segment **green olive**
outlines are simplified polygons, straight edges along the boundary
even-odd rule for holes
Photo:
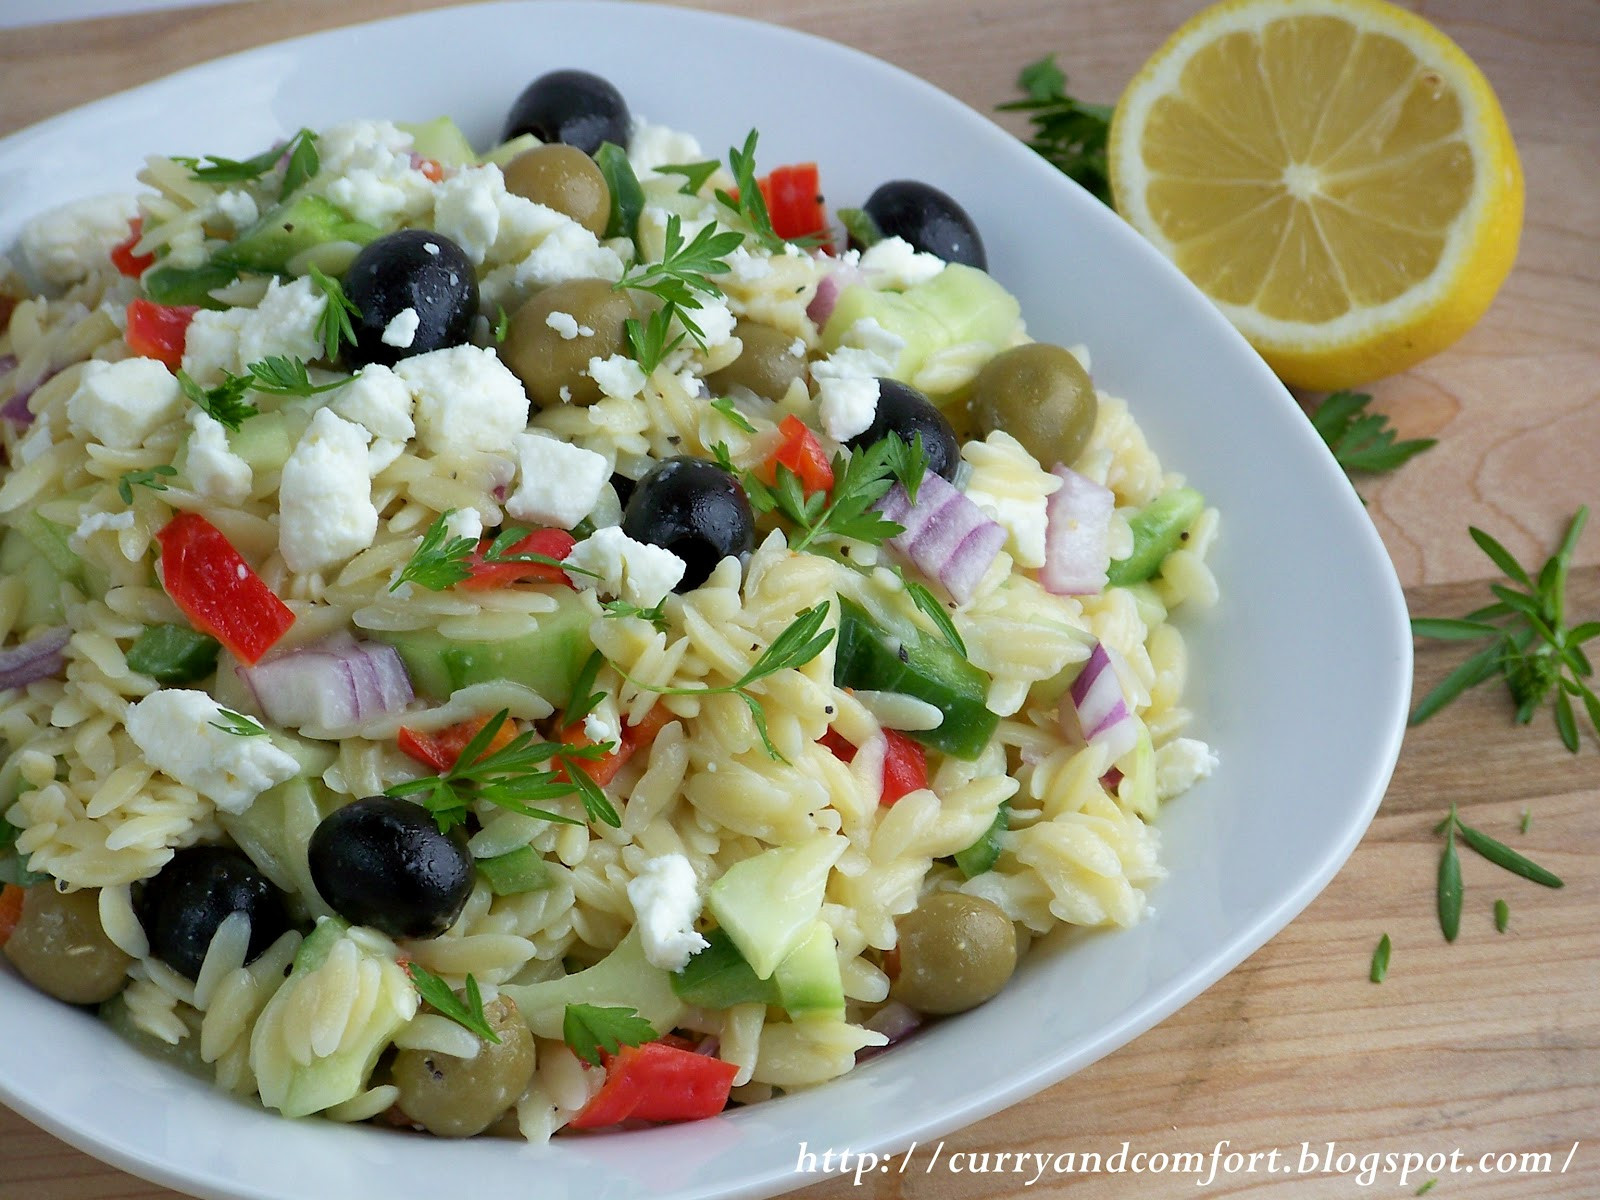
[[[630,297],[603,279],[588,278],[559,282],[529,298],[512,317],[499,355],[520,379],[536,407],[545,408],[567,403],[587,405],[600,400],[602,393],[587,371],[590,360],[628,352],[624,322],[637,315]]]
[[[20,917],[3,951],[24,978],[51,996],[73,1004],[98,1004],[121,992],[132,958],[114,945],[104,933],[99,916],[98,890],[88,889],[63,894],[47,883],[26,888]]]
[[[770,326],[741,320],[736,323],[734,333],[742,343],[741,354],[727,366],[707,377],[706,382],[715,394],[725,394],[734,387],[744,387],[757,396],[776,401],[786,395],[793,382],[804,377],[807,364],[803,346],[799,355],[794,352],[796,338]]]
[[[1093,431],[1099,408],[1090,376],[1074,356],[1062,347],[1045,343],[1030,343],[1004,351],[985,365],[972,384],[971,414],[983,435],[1000,429],[1012,436],[1047,468],[1057,463],[1070,465],[1084,449]]]
[[[587,154],[570,144],[552,143],[533,148],[512,159],[503,169],[506,187],[509,191],[564,214],[576,221],[598,237],[604,236],[610,218],[611,198],[608,185],[600,169]]]
[[[891,996],[914,1009],[931,1014],[953,1014],[971,1009],[998,994],[1013,975],[1017,961],[1017,944],[1014,924],[998,906],[988,900],[956,892],[944,892],[925,897],[918,907],[898,920],[898,973],[891,986]]]
[[[535,1044],[513,1001],[503,996],[484,1005],[485,1016],[499,1043],[482,1042],[475,1058],[465,1059],[428,1050],[407,1049],[397,1052],[391,1068],[392,1080],[399,1090],[398,1106],[410,1119],[438,1137],[467,1137],[479,1134],[496,1122],[527,1088],[536,1066]]]

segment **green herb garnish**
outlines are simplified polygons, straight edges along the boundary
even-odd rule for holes
[[[927,468],[919,434],[911,445],[894,435],[848,455],[840,451],[831,462],[835,483],[830,491],[807,494],[795,472],[780,464],[775,471],[775,483],[769,486],[748,472],[743,473],[743,482],[753,508],[759,512],[778,511],[797,527],[789,547],[799,553],[822,539],[848,538],[877,545],[904,530],[872,507],[898,480],[912,498]]]
[[[1371,961],[1369,976],[1371,983],[1381,983],[1385,979],[1389,964],[1391,953],[1391,941],[1388,934],[1384,932],[1374,950]]]
[[[286,142],[245,160],[235,160],[218,156],[203,156],[204,162],[195,158],[177,157],[173,160],[187,167],[193,179],[210,184],[218,184],[254,181],[269,172],[282,160],[286,160],[285,174],[279,198],[283,199],[318,172],[321,163],[315,145],[318,134],[307,128],[301,128]]]
[[[774,252],[782,252],[786,241],[776,234],[756,175],[755,152],[759,134],[753,128],[748,134],[742,148],[729,148],[728,161],[735,183],[735,193],[719,189],[713,194],[717,200],[738,215],[749,228],[762,247]]]
[[[645,322],[629,317],[624,322],[624,330],[631,354],[646,376],[651,374],[667,355],[685,340],[687,334],[682,332],[669,339],[671,322],[676,310],[673,305],[665,304],[651,313]]]
[[[132,488],[138,486],[148,488],[155,491],[166,491],[168,486],[161,480],[177,475],[176,469],[169,465],[160,465],[149,469],[135,470],[123,473],[118,479],[117,492],[125,504],[132,504],[133,498]]]
[[[1501,897],[1494,902],[1494,921],[1497,932],[1504,933],[1508,927],[1509,919],[1509,904]]]
[[[1429,1179],[1419,1186],[1414,1195],[1419,1197],[1425,1195],[1437,1186],[1438,1181],[1437,1176]]]
[[[1452,640],[1493,639],[1492,643],[1455,669],[1418,704],[1409,721],[1417,726],[1470,688],[1502,675],[1516,705],[1516,721],[1527,725],[1548,696],[1554,693],[1555,723],[1563,745],[1575,754],[1581,746],[1572,697],[1580,699],[1592,726],[1600,733],[1600,697],[1584,682],[1594,671],[1581,645],[1600,635],[1600,621],[1589,621],[1568,629],[1565,623],[1565,586],[1571,558],[1587,517],[1586,506],[1576,512],[1556,554],[1545,563],[1534,579],[1494,537],[1475,527],[1468,529],[1474,541],[1515,586],[1490,585],[1497,602],[1458,619],[1413,618],[1410,625],[1415,636]]]
[[[209,722],[210,726],[235,736],[264,736],[268,731],[255,720],[237,712],[226,708],[219,708],[218,714],[221,720]]]
[[[475,979],[470,973],[465,978],[465,1003],[440,978],[414,962],[406,962],[405,968],[421,998],[443,1016],[453,1021],[486,1042],[499,1044],[500,1040],[489,1025],[484,1009],[480,991]]]
[[[563,716],[562,729],[569,728],[583,720],[605,699],[605,692],[591,691],[595,686],[598,674],[605,662],[603,655],[597,649],[588,657],[572,685],[570,700]]]
[[[1531,809],[1524,808],[1522,811],[1519,824],[1519,832],[1525,835],[1528,833],[1531,823]]]
[[[414,583],[431,591],[443,591],[471,577],[468,561],[478,545],[478,539],[451,535],[448,528],[448,519],[455,510],[450,510],[436,517],[425,532],[417,549],[391,583],[388,590],[393,593],[406,583]]]
[[[626,601],[618,599],[601,602],[601,606],[605,616],[611,618],[633,617],[649,622],[659,630],[664,632],[666,628],[665,600],[651,608],[644,608]]]
[[[510,317],[506,310],[503,306],[497,306],[497,318],[493,328],[493,338],[496,344],[503,344],[508,338]]]
[[[320,169],[320,159],[315,143],[318,136],[305,128],[296,134],[287,147],[288,155],[282,187],[279,198],[281,202],[301,186],[315,176]]]
[[[1454,941],[1459,930],[1463,889],[1455,841],[1458,833],[1467,846],[1494,864],[1523,878],[1549,888],[1561,888],[1565,883],[1555,874],[1481,831],[1461,821],[1453,803],[1449,814],[1434,830],[1444,835],[1445,844],[1438,875],[1438,909],[1441,927],[1447,941]]]
[[[906,593],[920,611],[927,615],[951,648],[964,658],[967,654],[967,650],[946,609],[926,586],[917,581],[905,579],[902,574],[902,582]]]
[[[743,235],[733,230],[719,230],[714,223],[705,225],[690,239],[685,241],[678,215],[669,214],[663,236],[663,251],[661,260],[637,265],[612,287],[615,291],[627,289],[648,293],[680,309],[700,307],[700,296],[719,297],[722,293],[709,277],[728,273],[731,269],[724,257],[742,244]],[[696,330],[680,316],[680,320],[693,336]]]
[[[657,168],[658,172],[664,174],[675,174],[683,176],[685,180],[679,194],[696,197],[707,182],[722,166],[719,162],[712,160],[693,163],[663,165]]]
[[[624,1045],[638,1046],[654,1040],[659,1036],[654,1027],[631,1007],[603,1007],[586,1004],[567,1004],[563,1020],[563,1040],[580,1059],[594,1066],[602,1065],[603,1055],[616,1054]]]
[[[739,411],[730,397],[714,397],[710,402],[711,407],[742,432],[753,434],[757,431],[755,426]]]
[[[866,249],[883,240],[883,234],[873,217],[862,208],[841,208],[834,211],[835,215],[845,230],[850,246]]]
[[[1411,458],[1436,444],[1436,439],[1426,438],[1395,442],[1396,431],[1387,424],[1386,414],[1364,411],[1372,399],[1370,394],[1339,390],[1325,398],[1310,417],[1313,427],[1329,447],[1340,466],[1347,472],[1379,473],[1395,469]]]
[[[245,420],[260,414],[259,409],[243,397],[250,387],[250,378],[228,375],[223,383],[209,389],[201,387],[180,367],[175,375],[183,393],[194,404],[231,431],[238,431]]]
[[[613,143],[604,142],[596,150],[592,158],[606,181],[611,200],[608,220],[604,235],[608,238],[621,237],[634,238],[639,217],[645,205],[644,192],[633,170],[625,149]]]
[[[1112,202],[1107,162],[1107,139],[1113,106],[1082,103],[1066,94],[1067,77],[1056,64],[1054,54],[1026,65],[1019,73],[1016,85],[1026,98],[998,105],[998,110],[1028,112],[1033,135],[1025,144],[1109,206]]]
[[[351,319],[361,317],[360,309],[347,297],[339,280],[327,275],[313,264],[308,271],[314,286],[326,297],[327,302],[318,324],[318,336],[323,346],[326,358],[332,360],[338,356],[341,342],[354,345],[357,339]]]
[[[251,390],[272,395],[303,398],[330,391],[343,386],[350,380],[343,378],[319,385],[311,383],[306,362],[296,357],[275,355],[247,365],[247,382]]]

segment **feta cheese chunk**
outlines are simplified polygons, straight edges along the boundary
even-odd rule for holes
[[[653,608],[665,598],[682,578],[686,568],[685,561],[664,548],[638,542],[624,534],[620,527],[606,527],[598,530],[576,545],[563,562],[574,585],[581,588],[591,588],[642,608]]]
[[[868,317],[856,321],[846,333],[839,347],[826,358],[812,365],[812,375],[817,387],[820,420],[829,437],[838,442],[845,442],[869,429],[875,416],[879,391],[878,378],[891,375],[905,345],[903,339],[882,327],[875,319]]]
[[[389,367],[379,364],[369,364],[361,369],[347,384],[336,390],[330,407],[341,417],[364,426],[374,438],[403,442],[416,434],[412,417],[413,399],[410,389]]]
[[[196,408],[191,415],[192,432],[186,453],[185,472],[197,492],[230,505],[238,505],[249,496],[253,483],[253,473],[250,464],[231,451],[224,426],[204,412]]]
[[[323,407],[317,413],[282,469],[280,488],[279,548],[286,564],[296,573],[307,573],[337,564],[371,545],[377,529],[378,512],[372,503],[366,430]]]
[[[402,349],[409,348],[414,342],[416,333],[420,325],[420,318],[414,307],[408,307],[399,311],[386,325],[380,336],[380,340],[385,344]]]
[[[412,161],[413,138],[389,121],[350,121],[321,132],[317,144],[321,167],[312,187],[359,220],[387,229],[425,216],[434,201],[434,184]]]
[[[646,381],[646,376],[637,362],[619,353],[605,358],[594,357],[589,360],[587,372],[605,396],[626,401],[639,394]]]
[[[410,391],[415,401],[414,417],[418,439],[435,454],[468,450],[503,450],[527,425],[528,399],[521,382],[491,350],[463,344],[403,359],[393,370]]]
[[[274,356],[287,356],[310,362],[323,356],[324,349],[318,326],[328,301],[309,278],[297,279],[286,285],[274,278],[256,308],[235,307],[218,311],[203,309],[191,321],[186,334],[183,367],[202,386],[213,386],[221,381],[223,373],[246,374],[249,364]]]
[[[697,139],[691,134],[636,118],[630,136],[627,151],[629,161],[639,179],[644,180],[658,176],[660,166],[700,162],[706,157]]]
[[[568,530],[577,524],[594,508],[611,473],[608,460],[601,454],[541,434],[519,432],[514,439],[519,472],[518,488],[505,500],[506,511],[517,519]]]
[[[869,284],[875,288],[901,290],[929,281],[944,269],[945,261],[930,253],[916,251],[907,241],[897,236],[890,236],[862,251],[858,266],[867,275]]]
[[[1210,776],[1220,763],[1217,755],[1206,743],[1197,739],[1179,737],[1156,749],[1156,792],[1159,800],[1165,801],[1183,793],[1199,781]]]
[[[627,884],[627,894],[634,911],[645,957],[655,967],[669,971],[681,970],[694,953],[707,947],[708,943],[693,927],[702,907],[696,876],[687,858],[680,854],[667,854],[648,860]]]
[[[297,761],[265,736],[241,736],[216,727],[227,723],[217,702],[202,691],[164,688],[151,694],[129,707],[125,722],[128,734],[150,765],[213,801],[218,808],[232,814],[244,811],[260,793],[295,776],[300,771]]]
[[[572,314],[553,310],[546,318],[546,325],[557,333],[565,340],[574,340],[580,336],[587,337],[594,337],[594,329],[586,325],[580,325]]]
[[[476,541],[482,536],[484,529],[480,514],[474,508],[464,508],[450,511],[445,517],[445,528],[447,537],[451,539],[464,538]]]
[[[158,360],[147,358],[131,358],[112,363],[95,360],[85,363],[77,388],[67,402],[68,427],[111,449],[135,450],[157,428],[178,416],[183,406],[182,392],[175,376]]]
[[[74,552],[82,554],[90,537],[95,533],[106,530],[118,531],[132,527],[134,523],[134,513],[130,510],[125,510],[119,513],[99,512],[91,513],[82,520],[68,539],[68,545]]]
[[[109,195],[89,198],[73,202],[40,215],[23,228],[18,245],[24,265],[44,283],[58,285],[76,282],[107,263],[110,250],[129,236],[129,220],[137,214],[137,203],[131,195]]]

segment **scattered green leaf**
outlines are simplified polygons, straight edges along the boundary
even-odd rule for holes
[[[477,539],[449,534],[448,519],[455,510],[450,510],[436,517],[425,532],[417,549],[388,587],[390,592],[395,591],[408,582],[433,591],[443,591],[470,577],[469,559],[478,545]]]
[[[453,1021],[486,1042],[499,1044],[500,1040],[488,1023],[478,985],[474,977],[469,973],[465,978],[465,1000],[457,996],[440,978],[414,962],[406,962],[405,968],[421,998],[443,1016]]]
[[[1017,86],[1025,98],[998,105],[998,110],[1028,112],[1032,128],[1028,146],[1107,205],[1112,203],[1107,161],[1107,139],[1113,106],[1084,103],[1066,94],[1067,78],[1051,55],[1024,66],[1018,75]]]
[[[1385,414],[1364,411],[1372,399],[1370,394],[1339,390],[1323,400],[1311,417],[1311,424],[1329,447],[1340,466],[1347,472],[1377,473],[1392,470],[1437,443],[1435,439],[1414,439],[1398,442]]]
[[[244,398],[250,387],[249,377],[228,376],[223,383],[211,388],[203,388],[180,367],[175,374],[185,397],[229,430],[238,431],[246,419],[258,415],[260,410],[252,403]]]
[[[1458,935],[1463,899],[1463,886],[1455,840],[1455,830],[1457,826],[1456,808],[1453,804],[1445,824],[1445,844],[1438,871],[1437,886],[1437,911],[1441,929],[1447,941],[1453,942]]]
[[[1503,899],[1496,899],[1494,907],[1494,921],[1497,932],[1504,933],[1508,927],[1509,919],[1509,904]]]
[[[318,336],[323,346],[326,359],[333,360],[338,356],[341,344],[355,345],[356,336],[351,319],[361,317],[360,309],[347,297],[339,280],[329,276],[313,265],[308,272],[314,286],[326,297],[327,302],[318,323]]]
[[[738,409],[731,398],[726,396],[713,398],[710,402],[710,406],[737,428],[746,433],[752,434],[756,433],[756,428]]]
[[[133,487],[140,486],[156,491],[167,491],[167,484],[162,480],[177,475],[176,469],[169,465],[159,465],[152,468],[125,472],[118,479],[117,492],[125,504],[133,504]]]
[[[638,1046],[654,1040],[660,1035],[633,1007],[613,1006],[604,1007],[586,1004],[567,1004],[563,1020],[563,1039],[576,1056],[593,1066],[602,1066],[603,1055],[616,1054],[624,1045]]]
[[[264,736],[268,731],[258,722],[251,718],[227,708],[219,708],[219,721],[208,722],[211,726],[234,736]]]
[[[948,612],[929,588],[917,581],[904,579],[902,575],[902,581],[906,592],[917,608],[929,618],[950,646],[961,656],[966,657],[967,649]]]
[[[1375,948],[1372,956],[1369,974],[1370,981],[1375,984],[1383,982],[1386,976],[1391,956],[1391,940],[1388,934],[1384,932]]]
[[[685,181],[679,193],[689,196],[697,196],[710,178],[722,167],[719,162],[712,160],[693,163],[663,165],[656,169],[661,173],[682,175]]]
[[[606,180],[611,201],[610,211],[604,236],[608,238],[620,237],[635,238],[637,223],[645,203],[644,193],[624,148],[606,141],[598,147],[593,156],[596,165]]]

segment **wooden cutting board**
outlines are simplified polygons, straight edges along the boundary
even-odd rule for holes
[[[1380,814],[1348,865],[1300,918],[1196,1001],[1122,1050],[1034,1098],[893,1163],[892,1170],[811,1183],[808,1200],[1073,1196],[1073,1200],[1238,1196],[1307,1199],[1409,1194],[1437,1175],[1436,1198],[1591,1200],[1600,1192],[1600,742],[1589,732],[1577,757],[1564,752],[1546,714],[1529,729],[1514,725],[1504,693],[1484,689],[1410,734]],[[1487,318],[1454,349],[1371,390],[1403,437],[1436,436],[1440,444],[1393,475],[1360,485],[1417,615],[1457,615],[1484,602],[1493,570],[1466,535],[1469,523],[1491,530],[1523,561],[1543,562],[1579,504],[1600,508],[1600,6],[1592,0],[1430,0],[1410,3],[1451,34],[1484,69],[1505,106],[1527,173],[1527,221],[1518,265]],[[1170,31],[1201,5],[1189,0],[701,0],[692,5],[763,18],[839,40],[905,67],[983,111],[1012,96],[1019,66],[1055,51],[1076,95],[1108,102]],[[0,133],[183,66],[298,33],[431,6],[430,0],[261,1],[0,32]],[[0,1109],[0,1200],[158,1200],[175,1194],[104,1166]],[[1546,891],[1466,855],[1466,907],[1459,941],[1444,943],[1433,910],[1439,839],[1430,831],[1453,801],[1471,823],[1524,851],[1566,878],[1564,890]],[[1573,620],[1600,618],[1600,512],[1570,585]],[[1451,1156],[1460,1170],[1413,1171],[1403,1189],[1392,1174],[1363,1189],[1353,1178],[1364,1156]],[[1201,1155],[1201,1171],[1133,1174],[1112,1157],[1126,1144],[1128,1155]],[[1463,656],[1449,645],[1422,644],[1416,661],[1419,696]],[[1379,987],[1366,980],[1371,951],[1385,931],[1395,946],[1388,979]],[[1332,1144],[1355,1168],[1343,1175],[1318,1171]],[[1508,930],[1496,933],[1491,908],[1498,897],[1511,906]],[[1111,1161],[1097,1172],[1062,1156],[1089,1153]]]

